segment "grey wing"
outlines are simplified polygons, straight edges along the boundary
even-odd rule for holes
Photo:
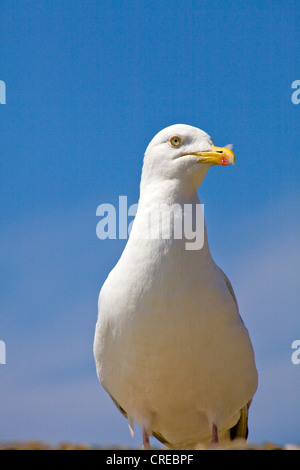
[[[251,402],[250,400],[241,410],[241,414],[239,420],[235,426],[230,429],[230,439],[233,440],[237,438],[240,438],[247,439],[248,435],[248,412]]]
[[[238,312],[239,310],[238,303],[232,285],[230,281],[226,275],[219,266],[217,266],[222,276],[229,291],[234,300],[237,307]]]
[[[251,402],[251,399],[241,410],[239,420],[235,426],[230,429],[230,436],[231,440],[238,438],[242,438],[247,439],[248,433],[248,413]],[[234,301],[236,305],[238,312],[239,312],[238,302],[237,301],[232,285],[230,281],[226,275],[219,266],[217,266]]]
[[[110,393],[109,395],[114,403],[117,407],[121,413],[122,413],[125,418],[128,418],[127,413],[117,401],[117,399],[116,401]]]

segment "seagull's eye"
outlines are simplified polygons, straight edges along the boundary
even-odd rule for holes
[[[176,147],[180,146],[181,142],[181,141],[180,137],[176,136],[173,136],[170,140],[171,145],[175,147]]]

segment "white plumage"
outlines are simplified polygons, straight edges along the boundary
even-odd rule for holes
[[[236,299],[229,280],[212,259],[205,229],[204,246],[198,250],[186,250],[186,239],[152,239],[147,236],[149,213],[160,205],[187,204],[194,206],[200,203],[196,192],[211,165],[234,163],[234,154],[230,149],[215,147],[207,133],[191,126],[179,124],[164,129],[155,136],[146,150],[142,174],[138,209],[129,240],[119,261],[106,280],[99,295],[99,310],[94,343],[94,353],[99,380],[128,420],[131,430],[135,421],[142,429],[144,446],[148,446],[149,436],[153,435],[170,447],[178,449],[193,448],[199,443],[237,436],[246,437],[248,408],[257,387],[257,374],[252,345],[246,328],[239,314]]]

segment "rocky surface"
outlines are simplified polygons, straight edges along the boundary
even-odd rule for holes
[[[93,446],[86,443],[80,443],[62,442],[55,446],[46,443],[42,441],[33,440],[31,441],[18,441],[14,442],[0,443],[0,450],[115,450],[113,451],[122,450],[136,450],[120,446]],[[294,444],[278,445],[271,442],[266,442],[262,444],[256,444],[246,443],[243,440],[239,441],[237,440],[225,446],[220,446],[212,448],[202,447],[199,446],[197,450],[300,450],[300,445]],[[154,450],[167,450],[162,448]]]

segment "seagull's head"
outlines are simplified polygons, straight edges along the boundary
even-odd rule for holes
[[[235,157],[230,147],[216,147],[208,134],[202,130],[195,127],[183,124],[177,124],[168,127],[162,130],[152,139],[147,148],[145,154],[142,179],[142,183],[147,185],[148,183],[157,182],[164,180],[175,180],[185,184],[190,184],[198,188],[210,167],[216,165],[224,165],[234,164]]]

